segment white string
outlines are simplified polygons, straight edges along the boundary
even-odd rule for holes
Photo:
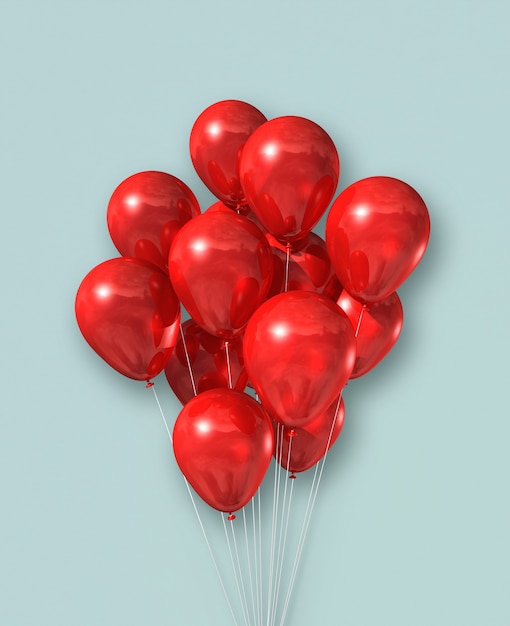
[[[193,507],[201,529],[204,538],[217,575],[229,609],[235,625],[238,626],[238,624],[222,578],[208,538],[198,510],[189,484],[185,476],[183,476],[184,481],[188,491]],[[170,441],[173,447],[173,439],[160,403],[155,387],[154,382],[151,387],[153,391],[164,425]]]
[[[290,253],[290,249],[291,247],[289,243],[287,243],[286,248],[286,260],[285,271],[285,275],[284,292],[288,292],[289,270]]]
[[[286,526],[285,534],[284,551],[285,549],[286,541],[287,537],[289,520],[290,520],[290,513],[292,500],[292,496],[295,482],[295,480],[293,480],[291,485],[291,489],[289,499],[289,503],[287,519]],[[280,577],[278,584],[277,595],[277,600],[278,602],[280,592],[281,584],[281,574]],[[274,624],[276,623],[276,619],[275,620]]]
[[[280,569],[280,558],[282,545],[283,523],[284,514],[288,481],[286,479],[285,483],[281,511],[281,519],[279,531],[279,536],[278,549],[276,559],[276,568],[274,590],[272,599],[271,616],[271,624],[273,624],[275,611],[276,611],[276,592],[278,577]],[[281,468],[281,464],[283,453],[283,443],[285,431],[285,427],[282,427],[281,440],[281,447],[278,453],[278,462]],[[288,453],[287,472],[289,467],[290,457],[290,447],[289,445]]]
[[[358,334],[360,329],[361,323],[363,316],[364,312],[366,309],[366,305],[363,305],[363,306],[360,312],[356,329],[355,333],[355,337],[358,337]]]
[[[247,598],[244,583],[244,579],[240,561],[239,553],[236,540],[235,529],[234,523],[231,523],[231,528],[236,558],[239,570],[241,587],[245,610],[246,610],[247,621],[250,626],[249,612]]]
[[[260,594],[259,598],[260,608],[260,626],[262,626],[263,612],[263,589],[262,566],[262,532],[261,509],[261,501],[260,488],[258,491],[258,518],[259,540],[258,547],[259,545],[259,575],[260,579],[259,584]]]
[[[284,495],[282,505],[282,512],[279,543],[276,573],[276,579],[275,592],[273,604],[273,611],[272,624],[275,624],[278,601],[282,575],[285,551],[291,507],[294,482],[295,481],[289,477],[285,482]],[[293,443],[294,435],[291,431],[287,456],[286,471],[288,475],[289,473],[292,444]],[[289,496],[289,502],[286,514],[285,509],[288,480],[291,480],[291,488]],[[282,543],[282,536],[283,538],[283,546]],[[284,522],[285,524],[285,531],[284,528]]]
[[[167,433],[169,438],[172,445],[173,447],[173,440],[172,435],[169,428],[162,409],[155,387],[154,383],[152,383],[151,386],[156,401]]]
[[[272,517],[271,542],[268,589],[267,612],[267,626],[270,626],[270,620],[272,604],[273,584],[275,553],[278,513],[279,490],[280,480],[280,466],[279,461],[281,458],[282,444],[283,426],[277,423],[276,451],[277,459],[275,463],[274,488],[273,495],[273,508]]]
[[[192,386],[194,396],[198,395],[197,394],[197,390],[194,378],[190,359],[188,351],[184,333],[182,323],[180,326],[180,332],[183,345],[185,353],[186,360]]]
[[[318,492],[325,464],[333,433],[337,417],[341,403],[341,393],[338,400],[328,439],[324,456],[322,461],[314,493],[313,486],[314,482],[312,482],[312,487],[310,493],[311,497],[313,491],[313,496],[307,519],[305,512],[305,518],[302,529],[302,539],[298,544],[298,550],[296,556],[282,615],[280,626],[283,626],[287,612],[294,584],[308,531],[309,526]],[[317,468],[319,464],[317,464],[314,476],[314,481],[317,474]]]
[[[318,473],[319,465],[320,464],[316,464],[312,481],[309,495],[304,515],[303,523],[301,529],[300,535],[298,541],[298,545],[294,562],[291,574],[291,581],[295,573],[298,559],[299,551],[303,538],[306,525],[306,521],[308,516],[311,504],[313,497],[313,492]],[[289,598],[289,590],[286,597],[285,606],[288,602]]]
[[[250,587],[252,606],[253,612],[253,616],[254,622],[256,619],[255,598],[254,594],[253,579],[252,574],[250,554],[248,536],[247,526],[246,519],[245,508],[242,509],[245,534],[246,551],[248,567]]]
[[[251,500],[252,508],[253,539],[254,562],[255,576],[255,588],[257,609],[256,610],[256,621],[257,625],[260,625],[261,621],[260,600],[260,596],[258,562],[257,537],[256,526],[255,503],[255,496]]]
[[[243,616],[246,626],[248,626],[248,620],[246,615],[241,593],[237,572],[234,560],[227,529],[225,520],[224,515],[220,513],[223,524],[225,535],[230,556],[236,585],[237,588]]]
[[[233,389],[232,378],[229,349],[229,343],[227,340],[225,343],[225,350],[227,367],[228,377],[228,381],[229,389]]]

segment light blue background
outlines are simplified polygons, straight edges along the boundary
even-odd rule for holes
[[[142,626],[228,624],[230,617],[150,390],[111,371],[84,343],[74,320],[74,296],[81,279],[95,264],[117,255],[106,230],[105,211],[111,191],[128,175],[147,168],[168,171],[192,186],[204,209],[213,200],[193,171],[186,146],[194,118],[209,104],[228,97],[247,100],[271,117],[293,113],[311,118],[328,130],[338,147],[342,164],[341,189],[359,178],[381,174],[402,178],[417,189],[428,205],[433,225],[429,248],[420,266],[399,292],[406,312],[402,338],[382,365],[346,390],[346,427],[328,461],[297,584],[289,625],[506,626],[510,623],[510,547],[508,365],[509,335],[509,217],[510,5],[505,1],[340,1],[248,2],[238,1],[12,2],[0,1],[1,249],[0,624],[7,626]],[[161,377],[156,384],[167,416],[173,422],[179,407]]]

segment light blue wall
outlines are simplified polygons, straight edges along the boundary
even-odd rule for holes
[[[95,264],[117,255],[106,230],[105,212],[110,193],[123,178],[139,170],[162,169],[179,177],[194,189],[204,209],[212,199],[193,171],[186,147],[193,119],[209,104],[228,97],[249,101],[271,117],[288,114],[308,116],[326,129],[338,146],[342,165],[341,188],[362,177],[382,174],[401,178],[416,188],[428,204],[432,223],[430,246],[420,266],[399,292],[406,312],[403,334],[391,355],[374,371],[345,390],[346,427],[326,466],[289,616],[289,625],[500,626],[510,625],[510,546],[508,366],[510,297],[508,292],[510,51],[510,5],[505,1],[324,1],[266,2],[220,1],[1,2],[0,6],[0,154],[1,256],[0,603],[0,624],[7,626],[112,626],[225,625],[231,619],[150,390],[111,371],[84,343],[74,319],[74,296],[80,280]],[[175,418],[179,405],[160,378],[156,386],[169,421]],[[305,500],[296,487],[296,507]],[[219,518],[204,511],[213,526]]]

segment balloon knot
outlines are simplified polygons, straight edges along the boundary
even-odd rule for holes
[[[227,518],[228,521],[232,521],[236,519],[236,515],[232,513],[230,513]]]
[[[234,210],[236,211],[238,215],[246,215],[249,211],[249,205],[245,203],[240,203],[238,202]]]
[[[296,479],[296,476],[294,472],[293,472],[289,475],[289,479],[293,479],[292,480]]]
[[[154,383],[149,380],[151,379],[148,379],[146,383],[146,388],[150,388],[154,386]]]
[[[291,429],[288,434],[289,437],[295,437],[297,434],[295,430],[293,429]]]

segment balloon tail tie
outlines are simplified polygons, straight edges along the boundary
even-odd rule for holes
[[[146,388],[150,388],[154,386],[154,383],[149,379],[147,379],[146,384]]]
[[[229,389],[233,389],[232,377],[231,364],[230,359],[229,342],[225,340],[225,351],[227,368],[228,380],[228,385]]]
[[[192,369],[191,362],[188,351],[184,332],[182,324],[180,324],[180,330],[181,338],[185,354],[188,370],[193,391],[194,396],[197,396],[197,390],[194,378]]]

